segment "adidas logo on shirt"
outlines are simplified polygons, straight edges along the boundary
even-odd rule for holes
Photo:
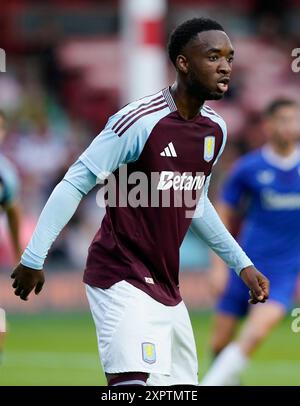
[[[175,150],[174,146],[172,142],[170,142],[167,147],[164,148],[164,151],[163,151],[159,154],[164,157],[177,157],[177,154]]]

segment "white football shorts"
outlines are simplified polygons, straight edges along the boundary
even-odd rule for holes
[[[128,372],[144,372],[150,374],[146,385],[157,386],[163,386],[184,384],[197,385],[198,381],[197,375],[198,365],[195,342],[190,319],[185,304],[181,302],[175,306],[168,306],[161,304],[139,289],[125,281],[121,281],[106,289],[102,289],[86,285],[86,291],[96,328],[100,358],[103,368],[106,373],[114,374]]]

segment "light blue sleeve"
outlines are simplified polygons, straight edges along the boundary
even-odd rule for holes
[[[99,182],[105,179],[122,165],[136,161],[139,157],[153,129],[159,121],[170,113],[170,109],[161,92],[161,100],[156,103],[161,105],[155,109],[151,109],[157,104],[153,104],[153,97],[149,97],[132,102],[110,117],[105,127],[82,154],[79,158],[93,174],[97,176]],[[140,106],[150,106],[141,110]]]
[[[148,137],[149,133],[141,121],[131,127],[121,136],[117,135],[112,128],[120,118],[120,114],[114,114],[108,121],[103,131],[99,134],[82,154],[79,158],[92,173],[100,180],[104,179],[122,165],[137,160],[143,148]]]
[[[81,192],[85,195],[96,186],[97,181],[97,177],[90,171],[82,161],[77,160],[69,169],[63,178],[74,186]]]
[[[167,114],[169,110],[166,108],[161,110],[155,114],[147,115],[141,120],[133,120],[126,130],[122,132],[122,136],[117,135],[113,128],[131,109],[130,105],[110,118],[105,128],[94,140],[69,170],[62,181],[54,190],[42,212],[31,240],[22,257],[21,261],[23,265],[36,269],[42,269],[48,251],[62,229],[72,217],[84,194],[87,194],[96,184],[106,178],[120,166],[127,163],[137,160],[153,128],[159,120]]]
[[[31,239],[21,258],[21,263],[28,267],[39,270],[43,268],[44,262],[51,246],[64,227],[69,221],[75,212],[83,196],[89,192],[96,184],[96,176],[90,172],[88,168],[81,162],[77,161],[72,165],[62,181],[56,186],[48,200],[41,214]]]
[[[198,203],[194,218],[192,219],[191,228],[195,235],[202,240],[219,256],[220,256],[229,267],[234,269],[239,276],[240,271],[246,267],[254,264],[252,262],[239,245],[226,228],[209,199],[207,194],[210,178],[206,183],[204,192]]]

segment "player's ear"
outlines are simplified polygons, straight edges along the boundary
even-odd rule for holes
[[[178,55],[176,59],[176,66],[178,70],[179,71],[185,74],[189,73],[188,72],[188,63],[187,58],[183,55]]]

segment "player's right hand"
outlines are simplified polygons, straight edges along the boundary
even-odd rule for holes
[[[43,287],[45,279],[43,270],[38,270],[30,268],[25,266],[20,263],[16,267],[11,275],[11,278],[14,279],[12,286],[15,290],[14,292],[16,296],[19,296],[21,300],[27,301],[29,295],[33,289],[36,295],[40,293]]]

